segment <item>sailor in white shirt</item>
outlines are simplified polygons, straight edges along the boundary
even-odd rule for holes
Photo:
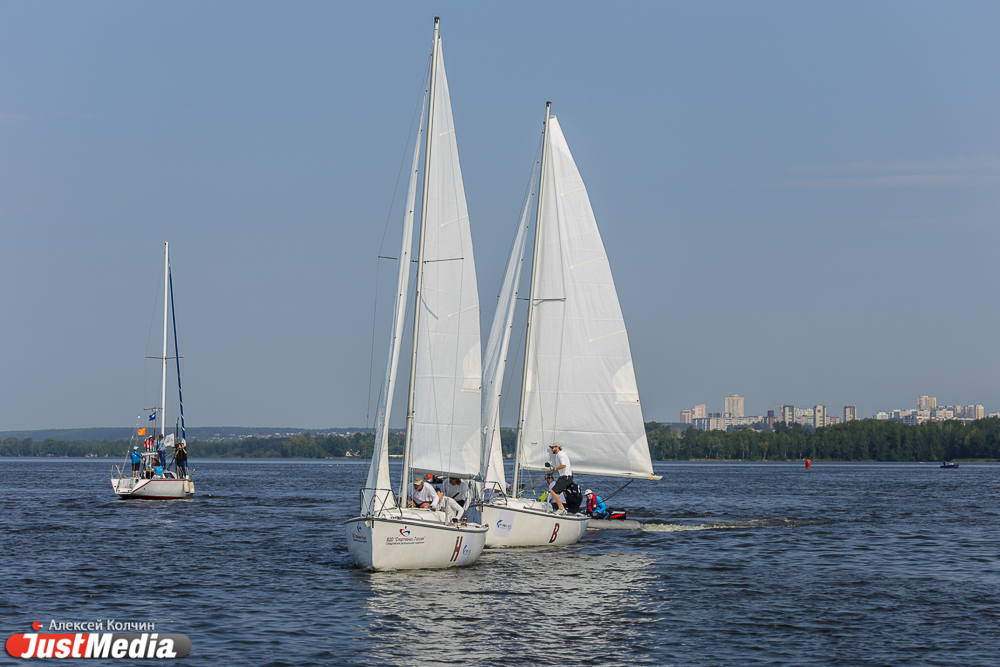
[[[565,513],[565,508],[562,500],[560,496],[573,482],[572,471],[568,455],[563,451],[560,443],[554,443],[550,447],[553,462],[552,467],[555,475],[559,475],[554,484],[550,490],[554,500],[558,506],[557,512]]]
[[[441,491],[443,491],[444,495],[453,499],[460,505],[464,506],[468,497],[468,486],[465,481],[458,478],[446,478],[441,485]]]
[[[454,520],[460,519],[464,513],[464,508],[460,505],[452,498],[445,495],[442,490],[438,490],[437,494],[439,502],[437,508],[445,513],[446,522],[450,524]]]
[[[435,508],[438,504],[438,497],[433,485],[426,483],[422,476],[415,476],[409,490],[410,501],[408,506],[423,508]]]

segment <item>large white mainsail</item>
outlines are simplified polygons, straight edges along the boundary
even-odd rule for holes
[[[478,475],[480,468],[481,353],[479,301],[471,234],[444,63],[439,41],[433,66],[435,81],[430,123],[425,212],[422,243],[422,275],[417,316],[420,329],[416,345],[409,467],[412,471],[466,477]]]
[[[546,129],[542,179],[531,304],[533,310],[526,353],[518,465],[523,468],[541,470],[548,459],[550,445],[559,442],[570,455],[574,474],[651,478],[653,474],[627,333],[608,259],[585,186],[556,118],[550,115]]]

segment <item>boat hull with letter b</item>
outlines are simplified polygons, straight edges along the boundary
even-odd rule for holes
[[[474,506],[474,511],[478,511],[479,517],[478,521],[488,527],[486,547],[564,546],[578,542],[587,529],[589,517],[581,514],[556,514],[547,507],[545,502],[526,498],[504,498]]]

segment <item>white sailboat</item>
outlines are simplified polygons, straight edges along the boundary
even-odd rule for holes
[[[587,192],[557,120],[546,104],[527,324],[527,342],[522,380],[517,446],[511,495],[491,493],[477,505],[481,521],[489,527],[486,546],[564,545],[577,542],[588,526],[585,514],[554,514],[549,503],[524,496],[519,488],[523,470],[544,471],[551,445],[559,443],[571,459],[574,476],[581,474],[633,478],[658,479],[653,473],[626,329],[609,263]],[[485,476],[496,476],[492,469],[499,443],[497,409],[504,362],[494,362],[489,352],[495,348],[501,359],[506,356],[506,342],[493,346],[493,334],[509,337],[517,282],[525,239],[516,238],[487,352],[484,403],[483,460],[492,468]],[[527,207],[517,234],[523,235],[527,217]]]
[[[169,256],[169,244],[165,242],[164,269],[164,288],[163,341],[161,361],[161,391],[159,407],[149,408],[151,427],[137,428],[130,451],[136,451],[141,459],[138,474],[132,472],[133,467],[127,454],[125,464],[113,468],[111,482],[114,492],[122,498],[134,498],[154,500],[178,499],[192,497],[196,492],[190,473],[179,466],[170,471],[165,465],[160,473],[154,473],[157,455],[154,447],[148,445],[141,451],[138,442],[144,439],[144,443],[156,443],[156,429],[159,427],[159,440],[163,441],[165,448],[175,448],[175,442],[186,445],[183,421],[183,404],[180,375],[180,368],[174,308]],[[180,433],[178,442],[176,434],[166,434],[166,389],[168,353],[168,315],[173,315],[174,325],[174,358],[177,363]]]
[[[371,570],[457,567],[475,563],[484,548],[486,527],[473,523],[448,523],[443,512],[407,507],[410,475],[417,473],[471,479],[478,475],[480,466],[481,355],[478,294],[470,229],[439,33],[439,18],[435,18],[429,84],[413,156],[402,234],[395,306],[376,423],[374,450],[366,484],[362,490],[360,515],[344,522],[350,554],[358,567]],[[420,233],[415,292],[415,311],[402,478],[398,495],[392,493],[388,465],[388,425],[398,365],[408,290],[420,143],[426,133]]]

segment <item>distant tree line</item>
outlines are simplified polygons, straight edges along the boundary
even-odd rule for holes
[[[652,458],[656,460],[797,460],[801,459],[855,461],[926,461],[960,459],[1000,460],[1000,418],[988,418],[966,424],[956,421],[936,422],[913,426],[891,421],[861,420],[816,429],[778,423],[773,430],[701,431],[691,428],[680,431],[668,424],[649,422],[645,425]],[[305,433],[290,437],[256,438],[219,442],[191,441],[188,446],[190,457],[271,458],[321,458],[354,456],[370,459],[374,441],[372,433],[357,433],[352,436],[315,436]],[[131,442],[126,440],[42,440],[7,438],[0,442],[0,456],[124,456]],[[514,429],[501,429],[501,439],[504,456],[512,455],[517,440]],[[389,454],[403,454],[404,434],[389,433]]]
[[[1000,418],[986,418],[966,424],[959,421],[929,422],[914,427],[899,422],[865,419],[815,429],[778,422],[773,430],[701,431],[691,428],[679,433],[668,425],[650,422],[645,425],[653,460],[797,460],[804,459],[848,461],[926,461],[960,459],[1000,460]]]

